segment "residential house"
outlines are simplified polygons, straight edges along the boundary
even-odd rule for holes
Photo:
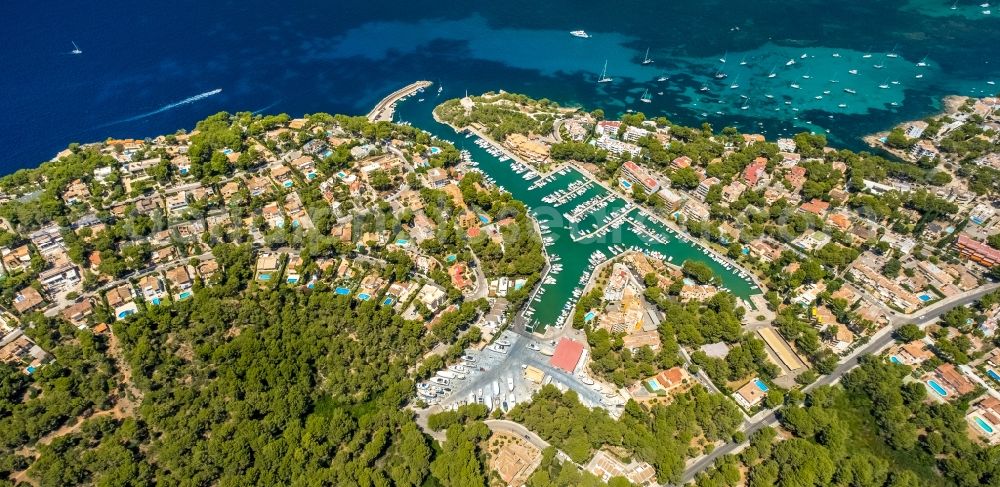
[[[41,305],[44,301],[40,293],[35,289],[31,287],[26,287],[15,294],[12,303],[16,311],[23,314]]]

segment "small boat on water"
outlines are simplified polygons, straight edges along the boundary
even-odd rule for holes
[[[613,81],[613,79],[607,76],[607,64],[608,64],[607,60],[606,60],[600,77],[598,78],[597,82],[600,83],[607,83]]]
[[[670,78],[666,76],[660,76],[657,80],[658,82],[662,82],[667,80]]]
[[[640,99],[641,102],[646,103],[651,103],[651,95],[649,95],[648,89],[644,91],[644,93]]]
[[[852,94],[856,94],[856,90],[850,88],[846,88],[843,90],[847,93]]]
[[[583,30],[575,30],[570,32],[570,34],[576,37],[581,38],[588,38],[592,37],[585,31]]]
[[[649,56],[649,49],[648,47],[646,53],[642,62],[643,65],[647,65],[653,63],[653,61]]]
[[[853,75],[857,75],[858,74],[858,70],[856,69],[852,69],[848,71],[848,72]]]
[[[791,83],[790,86],[791,88],[796,89],[800,89],[800,85],[796,83]]]
[[[71,45],[72,44],[74,49],[70,52],[75,55],[82,54],[83,51],[79,49],[79,48],[75,43],[75,41],[71,41]]]
[[[797,63],[795,61],[794,59],[789,59],[791,60],[787,61],[785,65],[787,66],[791,66]]]
[[[768,75],[768,78],[772,78],[776,77],[776,73],[775,72],[776,66],[772,68]]]

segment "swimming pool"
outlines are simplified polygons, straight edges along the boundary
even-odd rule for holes
[[[988,434],[993,434],[995,430],[987,423],[980,417],[976,416],[975,420],[977,424],[982,430]]]
[[[120,312],[117,315],[119,319],[124,319],[133,314],[135,312],[132,310],[124,310]]]
[[[396,243],[401,246],[405,246],[408,244],[408,240],[406,239],[397,239]]]
[[[185,291],[179,294],[179,299],[182,300],[189,298],[193,294],[189,291]]]
[[[897,357],[893,355],[894,356],[890,356],[890,361],[895,364],[901,364],[901,362]]]
[[[367,301],[369,300],[371,296],[369,294],[365,293],[360,293],[357,298],[363,301]]]
[[[486,215],[482,214],[479,214],[478,216],[480,220],[483,224],[488,224],[490,223],[490,219]]]
[[[390,306],[394,304],[395,301],[394,300],[392,297],[388,297],[383,300],[382,304],[386,306]]]
[[[233,153],[233,150],[226,148],[227,149],[223,149],[222,152],[223,154],[228,155]]]
[[[657,380],[653,379],[649,379],[645,382],[649,389],[655,392],[661,390],[662,390],[662,388]]]
[[[350,294],[350,290],[346,288],[342,287],[338,287],[335,289],[335,293],[339,295],[348,295]]]
[[[1000,374],[999,374],[995,371],[991,369],[987,369],[987,375],[993,379],[997,381],[1000,381]]]
[[[594,319],[596,315],[597,314],[593,311],[589,311],[585,316],[585,322],[588,322]]]
[[[446,256],[446,261],[449,262],[455,262],[457,258],[457,255],[453,254]]]
[[[922,302],[926,302],[931,300],[932,298],[931,296],[925,293],[918,296],[918,297]]]
[[[293,186],[293,181],[289,180],[288,180],[284,182],[283,185],[285,188],[289,188]]]
[[[294,284],[298,282],[298,277],[292,276],[291,276],[286,279],[287,283],[292,284]]]
[[[433,146],[429,148],[429,153],[432,155],[436,155],[440,153],[441,153],[441,149],[439,147]]]
[[[939,384],[934,380],[932,379],[927,381],[928,386],[937,394],[942,397],[946,397],[948,394],[946,390]]]
[[[151,303],[154,305],[159,305],[161,304],[161,300],[159,297],[155,297],[151,299]]]
[[[267,281],[271,278],[270,274],[264,273],[259,275],[259,280],[266,281]]]
[[[631,189],[632,185],[630,182],[624,179],[620,179],[620,184],[622,188],[627,190]]]
[[[754,382],[757,387],[763,392],[768,392],[769,390],[768,386],[761,380],[758,378],[753,380],[755,381]]]

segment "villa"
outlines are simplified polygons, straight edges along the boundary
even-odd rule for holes
[[[762,402],[766,396],[769,388],[758,378],[754,378],[736,391],[733,395],[734,399],[744,408],[748,410],[754,407]]]
[[[155,305],[159,305],[166,294],[166,289],[162,279],[154,274],[149,274],[139,279],[138,286],[145,300],[150,303]]]

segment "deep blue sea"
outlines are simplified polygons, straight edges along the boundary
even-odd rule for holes
[[[858,148],[860,135],[937,111],[941,97],[950,93],[981,95],[1000,91],[1000,64],[1000,6],[980,7],[981,0],[814,1],[657,1],[599,2],[576,0],[468,2],[392,1],[273,1],[71,2],[6,2],[0,18],[0,174],[39,164],[73,141],[84,142],[112,137],[146,137],[190,127],[198,120],[219,110],[306,113],[319,111],[362,114],[388,92],[420,78],[444,85],[445,97],[501,89],[617,113],[637,109],[688,124],[735,125],[772,136],[804,130],[828,132],[835,143]],[[605,62],[611,83],[595,83]],[[580,40],[568,32],[584,28],[593,37]],[[652,63],[641,64],[648,47]],[[82,53],[72,55],[74,41]],[[639,101],[648,92],[651,104]]]

